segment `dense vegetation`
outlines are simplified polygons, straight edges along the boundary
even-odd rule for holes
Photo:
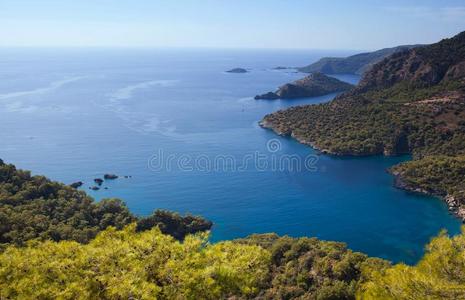
[[[335,78],[327,76],[322,73],[313,73],[292,83],[286,84],[278,88],[277,92],[269,92],[265,94],[255,96],[255,100],[262,99],[266,99],[270,100],[279,99],[289,99],[319,96],[337,92],[345,91],[351,89],[353,85],[339,80]]]
[[[465,191],[465,156],[453,156],[455,157],[438,155],[439,156],[427,156],[420,160],[416,160],[403,163],[393,167],[391,171],[396,174],[402,174],[401,177],[403,184],[422,189],[432,194],[445,196],[446,195],[462,195]]]
[[[262,299],[354,299],[356,290],[362,278],[362,269],[376,269],[389,266],[387,262],[376,258],[368,258],[365,254],[349,251],[343,243],[322,241],[315,238],[300,238],[280,237],[275,234],[263,234],[259,235],[254,235],[236,242],[254,245],[258,245],[268,250],[271,256],[268,275],[257,298]]]
[[[349,250],[343,243],[320,241],[314,238],[300,238],[280,237],[274,234],[255,235],[239,240],[212,244],[208,243],[208,234],[197,232],[210,229],[211,223],[198,217],[183,216],[159,210],[149,217],[138,219],[130,214],[122,201],[113,199],[96,203],[84,193],[41,176],[32,176],[28,172],[0,162],[0,200],[2,248],[0,252],[0,298],[5,299],[236,299],[381,299],[456,299],[465,296],[464,271],[465,234],[451,239],[443,234],[432,242],[425,257],[417,266],[391,265],[386,261]],[[454,177],[449,180],[441,180],[441,174],[430,173],[424,164],[424,178],[437,184],[439,190],[454,185],[464,173],[463,158],[433,158],[448,173],[453,170]]]
[[[148,230],[154,227],[159,227],[162,233],[170,235],[179,240],[183,240],[187,235],[210,230],[212,226],[212,222],[198,216],[188,215],[182,216],[177,213],[163,210],[156,210],[152,215],[145,217],[139,218],[137,222],[137,231],[141,231]]]
[[[380,91],[373,91],[358,95],[338,98],[329,103],[296,107],[274,113],[266,116],[262,122],[263,126],[271,128],[281,134],[291,134],[302,142],[310,144],[318,148],[334,154],[358,155],[414,153],[417,157],[429,154],[454,154],[463,153],[465,149],[465,102],[454,100],[464,96],[465,92],[462,88],[444,95],[438,95],[414,102],[410,101],[425,95],[434,93],[438,87],[412,90],[404,89],[400,84],[396,88]],[[453,86],[459,83],[455,81],[446,85]]]
[[[51,181],[43,176],[31,176],[30,172],[16,169],[13,165],[4,163],[0,159],[0,245],[11,244],[23,245],[26,240],[36,239],[60,241],[61,240],[74,240],[80,242],[88,242],[99,232],[110,226],[120,229],[126,225],[138,221],[138,230],[145,230],[158,225],[163,232],[181,239],[187,234],[210,229],[212,223],[199,217],[189,216],[182,217],[177,214],[163,211],[157,211],[151,216],[139,219],[132,215],[122,201],[117,199],[111,199],[103,200],[97,203],[83,192],[60,183]]]
[[[431,159],[426,160],[427,156],[465,156],[465,32],[454,37],[434,44],[396,53],[373,66],[365,75],[358,86],[350,91],[325,104],[296,107],[268,115],[261,121],[261,126],[270,128],[283,135],[291,135],[303,143],[308,144],[324,152],[339,155],[372,155],[376,154],[393,155],[411,152],[416,160],[425,160],[404,165],[409,168],[410,172],[397,172],[399,177],[407,176],[404,182],[410,182],[412,186],[400,185],[410,190],[443,190],[433,194],[445,195],[451,192],[464,199],[449,199],[448,203],[454,211],[458,212],[465,198],[457,193],[462,190],[463,175],[459,176],[453,170],[443,169],[432,171],[434,167],[441,168],[440,164],[435,164],[429,168],[429,175],[421,170],[421,166],[429,165]],[[425,176],[444,177],[439,184],[437,178],[425,180]]]
[[[82,244],[72,241],[53,242],[49,241],[32,243],[24,248],[9,247],[0,256],[0,295],[2,299],[20,298],[25,299],[222,299],[236,295],[249,296],[257,293],[259,284],[267,273],[269,253],[259,247],[229,242],[208,245],[206,235],[188,236],[182,243],[169,236],[162,234],[157,228],[137,234],[134,223],[119,231],[111,227],[104,231],[88,244]]]
[[[347,250],[342,243],[317,241],[317,239],[280,237],[272,234],[252,236],[241,240],[209,244],[205,233],[187,236],[182,242],[160,232],[159,228],[138,232],[134,223],[121,230],[110,227],[98,234],[96,238],[86,244],[70,241],[30,241],[25,247],[9,246],[0,255],[0,296],[5,299],[232,299],[462,299],[465,295],[465,234],[450,238],[443,233],[431,242],[423,259],[415,266],[400,264],[392,266],[384,261]]]
[[[465,299],[465,233],[449,239],[444,232],[438,237],[432,240],[427,247],[427,252],[421,260],[416,266],[409,266],[402,264],[398,264],[388,268],[370,269],[364,269],[365,283],[360,287],[357,298],[362,299],[435,299],[439,300],[444,299]]]
[[[393,53],[399,52],[419,46],[418,45],[399,46],[392,48],[387,48],[372,52],[358,54],[343,58],[333,57],[325,57],[312,64],[304,67],[298,68],[299,71],[307,73],[320,72],[327,74],[362,74],[369,69],[375,64]]]

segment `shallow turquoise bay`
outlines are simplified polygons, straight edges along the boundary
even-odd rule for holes
[[[460,222],[448,213],[446,205],[438,199],[407,193],[392,187],[393,178],[384,170],[408,157],[337,158],[316,154],[312,149],[289,138],[278,137],[270,131],[261,128],[256,124],[265,114],[290,106],[329,101],[334,95],[288,101],[255,101],[252,97],[304,76],[291,70],[271,70],[277,66],[302,66],[326,55],[345,55],[351,52],[306,51],[158,50],[74,49],[11,49],[0,52],[0,158],[18,166],[66,183],[83,180],[87,192],[94,178],[109,172],[133,177],[105,183],[108,189],[89,193],[96,198],[117,197],[124,199],[132,211],[141,215],[149,214],[153,209],[161,208],[203,215],[215,222],[211,240],[232,239],[254,233],[274,232],[294,236],[310,236],[346,242],[352,249],[396,261],[415,263],[423,252],[424,245],[443,228],[454,234],[459,231]],[[312,158],[312,169],[273,168],[272,160],[290,156],[300,162]],[[180,162],[183,156],[199,165],[158,167],[160,156]],[[263,154],[267,167],[244,163],[245,158]],[[227,163],[216,168],[206,168],[200,163],[217,161],[223,157]],[[248,74],[229,74],[224,71],[236,67],[251,68]],[[359,78],[348,75],[338,78],[355,83]],[[270,148],[272,142],[277,148]]]

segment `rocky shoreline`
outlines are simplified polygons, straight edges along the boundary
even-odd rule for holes
[[[435,190],[427,190],[423,188],[413,185],[405,181],[401,172],[394,171],[390,169],[388,171],[394,178],[394,186],[399,189],[414,193],[440,198],[442,200],[447,204],[449,212],[458,218],[465,224],[465,207],[463,204],[465,199],[460,199],[450,194],[445,193],[441,191]]]
[[[332,150],[322,148],[318,146],[313,142],[304,139],[295,134],[294,131],[282,131],[275,127],[272,123],[267,121],[264,119],[259,122],[259,126],[265,129],[267,129],[271,130],[280,136],[289,136],[291,137],[300,143],[309,146],[315,150],[316,150],[322,154],[337,156],[355,156],[359,157],[364,156],[368,156],[372,154],[356,153],[342,153],[331,151]]]
[[[412,185],[403,180],[401,172],[397,172],[390,169],[388,171],[394,178],[394,186],[399,189],[414,193],[422,194],[439,198],[447,204],[449,212],[453,215],[458,218],[465,224],[465,206],[461,203],[465,203],[465,199],[460,199],[453,195],[442,192],[443,191],[428,190],[418,187]],[[270,122],[269,122],[264,119],[258,123],[263,128],[271,130],[280,136],[289,136],[291,137],[300,143],[309,146],[323,154],[337,156],[368,156],[371,154],[349,153],[340,153],[321,148],[311,142],[299,137],[292,131],[288,132],[279,130]],[[391,156],[392,154],[383,152],[383,155],[387,156]]]

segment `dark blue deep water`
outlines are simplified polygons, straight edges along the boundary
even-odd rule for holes
[[[108,189],[90,193],[94,198],[115,197],[123,198],[134,213],[144,215],[160,208],[203,215],[215,222],[212,240],[232,239],[254,233],[274,232],[294,236],[315,236],[322,239],[344,241],[353,249],[392,260],[413,263],[421,256],[424,245],[443,228],[454,234],[459,230],[459,222],[449,214],[445,205],[438,199],[410,194],[392,187],[392,178],[385,169],[409,157],[335,158],[316,154],[312,149],[287,138],[282,138],[256,125],[265,114],[291,106],[329,101],[335,95],[288,101],[255,101],[252,96],[271,90],[284,83],[304,76],[292,70],[272,70],[277,66],[301,66],[328,55],[346,55],[350,52],[312,51],[260,51],[91,49],[9,49],[0,51],[0,158],[18,166],[66,183],[83,180],[87,191],[93,179],[107,172],[133,177],[105,183]],[[223,72],[234,67],[250,68],[248,74],[232,74]],[[360,78],[349,75],[338,78],[354,83]],[[292,158],[292,163],[286,164],[284,159]]]

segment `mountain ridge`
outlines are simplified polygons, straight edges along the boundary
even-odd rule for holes
[[[297,70],[304,73],[321,72],[327,74],[354,74],[361,75],[375,64],[392,54],[413,48],[423,46],[421,45],[404,45],[390,48],[385,48],[375,51],[361,53],[346,57],[324,57],[316,62],[306,66],[297,68]]]

